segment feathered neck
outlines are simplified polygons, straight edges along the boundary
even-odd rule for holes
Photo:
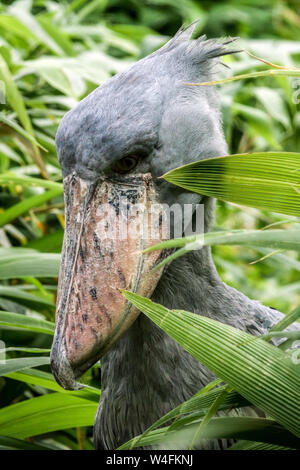
[[[142,432],[160,417],[182,402],[188,399],[206,384],[215,376],[190,355],[145,316],[141,314],[131,328],[102,360],[102,394],[94,428],[95,446],[99,449],[113,449]],[[210,249],[206,247],[199,251],[194,251],[174,261],[165,272],[151,299],[171,309],[178,308],[201,314],[255,334],[262,333],[277,321],[275,311],[249,299],[241,293],[224,284],[219,278],[211,258]]]

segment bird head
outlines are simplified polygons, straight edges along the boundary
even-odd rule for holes
[[[210,80],[219,57],[232,52],[225,47],[227,43],[207,40],[203,37],[196,40],[190,40],[195,24],[181,30],[162,48],[136,63],[127,70],[115,76],[95,90],[64,116],[59,127],[56,138],[57,151],[63,175],[66,216],[66,224],[59,280],[55,334],[51,355],[51,366],[56,379],[65,389],[78,389],[78,378],[105,354],[135,320],[139,313],[122,295],[119,289],[128,289],[147,297],[151,297],[163,270],[151,271],[165,254],[159,251],[143,255],[143,249],[173,235],[165,224],[164,207],[175,204],[197,203],[200,197],[175,187],[158,177],[174,168],[204,158],[227,154],[226,147],[220,122],[218,101],[213,87],[192,87],[187,83]]]

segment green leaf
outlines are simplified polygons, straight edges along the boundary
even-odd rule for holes
[[[14,121],[8,118],[2,113],[0,113],[0,122],[4,123],[5,124],[14,130],[32,143],[38,146],[44,150],[46,150],[34,137],[34,136],[29,133],[20,126]]]
[[[20,121],[25,129],[29,134],[33,135],[33,131],[32,126],[25,107],[23,99],[19,91],[14,82],[8,67],[0,53],[0,79],[4,80],[7,100],[16,113]]]
[[[30,197],[12,206],[0,215],[0,227],[12,221],[18,217],[29,211],[29,210],[33,208],[38,207],[43,204],[49,200],[54,198],[61,194],[61,189],[51,189],[51,190],[44,192],[41,194]]]
[[[63,55],[64,53],[60,46],[48,33],[43,27],[30,12],[27,7],[28,3],[24,0],[20,0],[14,3],[9,7],[8,11],[15,17],[27,28],[33,33],[35,37],[39,42],[43,44],[53,52],[59,55]]]
[[[63,190],[63,184],[59,183],[53,181],[41,179],[24,175],[20,176],[15,174],[12,172],[8,172],[0,175],[0,184],[6,185],[15,184],[25,186],[32,186],[43,187],[49,189],[56,189],[61,191],[62,194]]]
[[[8,347],[4,349],[4,351],[5,353],[10,352],[18,352],[37,353],[45,353],[49,354],[51,350],[52,349],[38,348],[20,347]]]
[[[60,49],[62,51],[69,56],[74,56],[76,55],[71,41],[69,40],[67,35],[62,32],[61,29],[56,26],[53,21],[53,17],[40,16],[37,17],[37,22],[40,24],[44,31],[48,35],[48,39],[50,36],[52,39]]]
[[[257,97],[261,102],[270,116],[280,122],[284,127],[289,128],[290,124],[290,120],[286,106],[280,92],[280,89],[273,89],[266,87],[254,87],[253,91]]]
[[[53,447],[45,445],[43,445],[32,443],[22,440],[12,438],[5,436],[0,436],[0,450],[53,450]]]
[[[300,440],[287,431],[281,426],[271,420],[263,418],[243,417],[219,417],[211,419],[203,431],[202,439],[245,439],[255,441],[259,441],[291,447],[295,449],[300,449]],[[144,437],[139,436],[129,441],[118,448],[118,450],[127,450],[135,446],[135,440],[137,440],[139,446],[160,445],[164,449],[187,449],[195,432],[197,424],[193,424],[185,427],[179,431],[174,430],[166,433],[167,429],[162,428],[152,431]]]
[[[80,384],[85,388],[75,391],[71,391],[63,389],[55,380],[52,374],[38,369],[32,369],[28,368],[17,372],[12,372],[4,375],[7,377],[24,383],[28,383],[33,385],[37,385],[57,392],[71,394],[94,401],[98,403],[101,392],[100,390],[93,387],[88,386],[84,384]]]
[[[161,426],[172,419],[177,418],[183,414],[192,413],[197,413],[198,416],[202,416],[207,412],[209,408],[214,402],[222,393],[225,390],[226,386],[221,386],[216,389],[209,391],[203,394],[199,395],[198,394],[180,405],[169,412],[154,423],[144,434],[156,428]],[[250,403],[242,397],[235,391],[229,393],[219,409],[221,410],[228,409],[235,407],[241,407],[249,405]]]
[[[32,367],[37,367],[43,365],[47,365],[51,363],[49,357],[22,357],[24,358],[10,359],[6,359],[2,365],[0,361],[0,376],[3,376],[12,372],[21,371],[19,370],[26,369]],[[2,434],[2,430],[0,433]]]
[[[297,436],[300,437],[300,368],[291,362],[293,361],[277,348],[258,338],[254,342],[252,335],[206,317],[179,310],[173,311],[130,292],[122,291],[124,296],[202,363],[250,402],[264,411]]]
[[[63,241],[64,233],[63,229],[59,229],[54,232],[46,235],[40,238],[33,240],[26,244],[26,247],[43,252],[61,253]],[[300,271],[300,266],[299,270]]]
[[[35,332],[42,333],[50,335],[54,335],[54,323],[44,320],[33,317],[27,316],[22,314],[0,311],[0,327],[2,326],[29,330]]]
[[[223,245],[236,245],[256,247],[265,247],[279,249],[293,250],[300,251],[300,230],[292,229],[294,230],[245,230],[223,231],[213,232],[181,238],[171,239],[149,247],[144,251],[145,253],[160,249],[181,248],[167,257],[153,269],[153,271],[158,269],[164,265],[192,250],[200,249],[204,246]]]
[[[144,250],[145,253],[164,248],[168,248],[185,247],[187,251],[199,249],[203,246],[226,245],[245,245],[256,247],[265,247],[277,249],[295,250],[300,252],[300,230],[296,229],[286,230],[279,230],[233,230],[212,232],[183,238],[171,239],[152,246]]]
[[[65,95],[72,97],[75,99],[77,98],[76,94],[73,89],[71,84],[65,67],[63,68],[64,61],[59,60],[54,57],[47,58],[43,57],[34,61],[28,61],[23,65],[26,66],[27,73],[35,73],[42,77],[45,81],[49,83],[53,88],[58,90]],[[68,62],[71,60],[67,57],[66,61]],[[83,89],[79,95],[80,96],[84,90]]]
[[[293,323],[300,319],[300,305],[293,310],[289,313],[285,315],[283,319],[273,327],[271,328],[270,332],[272,332],[281,331],[285,329]]]
[[[59,272],[60,258],[60,254],[36,252],[32,250],[28,250],[28,252],[20,255],[16,247],[13,254],[11,249],[7,255],[2,255],[0,262],[0,279],[7,279],[18,278],[26,276],[35,277],[57,277]]]
[[[283,338],[287,338],[291,340],[295,340],[300,339],[300,331],[296,330],[298,331],[274,331],[270,332],[265,335],[261,336],[261,338],[268,341],[272,338],[276,337]]]
[[[69,428],[93,425],[97,407],[97,403],[72,395],[60,393],[53,393],[28,400],[3,408],[0,412],[0,433],[7,436],[22,439],[32,436]]]
[[[34,137],[34,131],[29,117],[27,113],[26,108],[22,96],[14,82],[14,81],[6,62],[0,53],[0,80],[3,80],[5,84],[6,96],[8,102],[13,109],[16,113],[25,130]],[[47,175],[46,169],[37,146],[33,144],[34,153],[32,155],[35,162],[38,166],[40,170],[42,175],[46,177]]]
[[[281,150],[281,147],[276,139],[274,135],[274,126],[268,115],[264,111],[260,109],[238,103],[233,103],[232,108],[233,112],[242,116],[249,125],[249,133],[254,136],[257,135],[261,135],[270,145],[272,147],[277,150]]]
[[[165,180],[183,188],[204,195],[235,203],[290,215],[299,216],[300,212],[300,154],[291,152],[258,152],[250,154],[238,154],[206,159],[180,167],[169,172],[162,176]]]
[[[224,391],[227,386],[221,386],[217,388],[218,389],[205,391],[207,388],[205,387],[193,397],[175,408],[163,416],[147,429],[144,433],[134,440],[134,448],[138,445],[140,439],[153,430],[174,419],[176,424],[176,419],[183,415],[193,416],[193,419],[198,419],[207,413],[208,410]],[[224,402],[219,406],[219,410],[224,410],[247,406],[251,404],[236,392],[232,391],[225,398]],[[173,425],[170,426],[173,430]]]
[[[218,410],[224,402],[227,397],[229,392],[230,392],[230,387],[226,386],[223,390],[214,401],[211,405],[209,409],[201,421],[196,429],[190,445],[190,449],[193,449],[205,431],[205,429],[214,415],[216,414]]]
[[[188,85],[193,86],[207,86],[219,84],[224,84],[233,82],[233,81],[249,79],[253,78],[268,77],[282,76],[289,77],[300,77],[300,69],[291,68],[287,68],[283,70],[277,69],[268,69],[263,71],[253,72],[246,74],[237,75],[226,79],[214,80],[209,82],[195,83],[188,83]]]
[[[55,304],[47,299],[30,293],[25,290],[21,289],[11,286],[6,286],[0,285],[0,297],[2,302],[5,301],[6,306],[2,308],[6,310],[10,309],[9,305],[14,306],[20,306],[20,305],[29,307],[31,309],[35,310],[39,309],[43,310],[47,309],[47,311],[53,311],[55,307]],[[24,309],[19,310],[19,309],[15,311],[22,314]],[[7,302],[6,299],[10,299]],[[11,310],[15,310],[12,307]]]
[[[243,441],[239,441],[228,449],[229,450],[295,450],[291,448],[278,445],[260,442]]]
[[[0,16],[0,25],[4,30],[4,28],[10,32],[17,36],[19,36],[27,40],[31,40],[35,38],[35,37],[32,31],[22,24],[23,23],[16,18],[10,15],[7,15],[3,14],[1,15]]]

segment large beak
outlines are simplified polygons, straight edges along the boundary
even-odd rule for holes
[[[66,224],[59,280],[56,319],[56,329],[51,354],[51,367],[57,382],[64,388],[74,390],[80,388],[77,379],[106,353],[135,320],[139,313],[122,295],[119,288],[130,290],[143,296],[150,297],[161,275],[161,269],[149,274],[152,268],[158,263],[162,253],[157,251],[144,255],[141,250],[164,239],[165,228],[162,224],[163,217],[153,217],[153,206],[155,215],[160,211],[156,191],[149,174],[136,176],[118,181],[113,181],[106,179],[93,183],[82,180],[74,173],[64,178],[64,191],[66,210]]]

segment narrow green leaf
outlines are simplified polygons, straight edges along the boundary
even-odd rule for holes
[[[0,311],[0,327],[3,326],[29,330],[35,332],[42,333],[50,335],[54,335],[54,323],[49,322],[49,321],[27,316],[22,314],[14,313],[10,312]]]
[[[150,252],[159,249],[166,249],[179,247],[180,249],[176,251],[167,257],[160,263],[156,266],[154,270],[158,269],[162,266],[192,250],[200,249],[204,246],[223,245],[238,245],[254,247],[265,247],[277,249],[295,250],[300,252],[300,230],[292,229],[294,230],[244,230],[212,232],[204,234],[196,235],[183,238],[177,238],[165,241],[147,248],[144,252]]]
[[[0,436],[0,450],[53,450],[53,447],[50,446],[37,444],[22,440],[12,438],[5,436]]]
[[[28,400],[3,408],[0,412],[0,433],[7,436],[22,439],[32,436],[69,428],[93,425],[97,407],[97,403],[72,395],[60,393],[53,393]]]
[[[46,149],[35,139],[33,135],[29,133],[14,121],[8,118],[2,113],[0,113],[0,122],[4,123],[5,124],[21,135],[32,143],[38,146],[44,150],[46,151]]]
[[[262,136],[270,145],[273,149],[277,150],[281,150],[281,146],[276,139],[274,133],[274,124],[270,119],[266,112],[258,108],[256,108],[239,103],[232,103],[232,111],[236,114],[241,115],[246,122],[250,124],[249,133]]]
[[[61,189],[52,189],[41,194],[30,197],[11,207],[1,214],[0,215],[0,227],[12,221],[27,212],[34,207],[38,207],[46,202],[51,199],[61,194]]]
[[[20,371],[20,370],[29,368],[30,367],[37,367],[42,365],[46,365],[50,364],[50,360],[49,357],[25,357],[27,358],[7,359],[5,360],[3,365],[0,361],[0,376],[3,376],[12,372]]]
[[[206,233],[189,237],[169,240],[150,247],[145,250],[145,252],[150,252],[159,249],[166,248],[185,247],[187,251],[201,248],[203,246],[226,245],[246,245],[256,247],[265,247],[277,249],[293,250],[300,251],[300,230],[296,229],[290,230],[270,230],[266,231],[260,230],[244,230],[222,231]]]
[[[54,182],[55,181],[41,179],[24,175],[20,176],[15,174],[12,172],[8,172],[0,175],[0,184],[16,184],[24,186],[32,186],[43,187],[49,189],[56,189],[61,191],[61,194],[63,191],[63,187],[62,183]]]
[[[183,311],[173,311],[130,292],[122,291],[124,296],[202,363],[250,402],[264,411],[297,436],[300,437],[300,368],[291,361],[282,351],[259,338],[253,341],[253,336],[247,333],[209,318]]]
[[[0,79],[4,81],[5,85],[6,95],[7,100],[11,107],[13,108],[25,130],[34,137],[34,132],[31,121],[28,115],[22,96],[14,82],[14,81],[6,62],[0,53]],[[37,145],[33,142],[33,149],[34,151],[32,156],[35,162],[38,166],[43,176],[46,177],[47,173]]]
[[[188,85],[193,86],[207,86],[219,84],[223,84],[230,83],[234,81],[247,79],[264,77],[275,76],[298,77],[300,77],[300,69],[290,68],[289,70],[288,66],[285,70],[275,69],[267,69],[267,70],[238,75],[224,79],[207,82],[197,83],[188,83]]]
[[[42,252],[61,253],[62,249],[63,239],[64,235],[64,231],[61,229],[59,229],[54,232],[46,235],[40,238],[35,239],[26,244],[26,247]],[[300,266],[299,270],[300,272]],[[299,264],[300,265],[300,261]]]
[[[243,441],[239,441],[228,449],[229,450],[295,450],[290,447],[286,447],[278,445],[260,442]]]
[[[273,421],[265,418],[241,417],[218,417],[210,420],[203,432],[202,439],[245,439],[253,441],[258,441],[290,447],[296,449],[300,449],[300,440],[281,426]],[[195,423],[187,426],[179,431],[173,431],[166,433],[166,428],[162,428],[152,431],[147,435],[143,437],[138,436],[138,446],[160,446],[164,449],[187,449],[197,426]],[[127,450],[135,446],[134,442],[135,438],[120,446],[117,450]]]
[[[63,55],[64,53],[59,44],[54,40],[37,20],[34,15],[32,15],[27,7],[26,3],[22,2],[17,2],[19,3],[14,3],[10,6],[8,11],[15,17],[25,26],[31,31],[32,31],[37,41],[43,44],[53,52],[59,55]]]
[[[138,446],[139,440],[153,430],[174,419],[187,414],[193,414],[196,420],[206,414],[209,408],[220,396],[226,388],[226,386],[221,386],[214,390],[209,390],[201,394],[202,390],[192,398],[181,404],[169,412],[159,419],[144,432],[144,433],[134,440],[134,447]],[[219,408],[221,410],[231,409],[237,407],[243,407],[251,404],[236,392],[232,391],[226,396],[224,401]],[[202,389],[205,390],[206,386]]]
[[[52,349],[36,348],[18,347],[8,347],[3,350],[5,353],[10,352],[17,352],[36,353],[45,353],[49,354],[51,350]]]
[[[36,19],[43,29],[46,34],[55,42],[60,49],[62,51],[68,56],[75,56],[76,54],[73,47],[72,42],[69,40],[67,35],[63,33],[64,32],[53,23],[53,18],[40,15]]]
[[[52,374],[38,369],[29,369],[31,368],[19,371],[6,374],[5,377],[6,377],[22,382],[46,388],[50,390],[56,391],[62,393],[66,393],[81,397],[87,399],[98,402],[101,391],[93,387],[83,384],[81,384],[84,388],[73,392],[68,390],[63,389],[55,380]]]
[[[11,251],[8,255],[0,257],[0,279],[7,279],[18,278],[27,276],[34,277],[57,277],[59,272],[60,258],[60,254],[35,252],[31,250],[26,254],[20,255],[17,247],[13,255]]]
[[[300,331],[272,331],[265,335],[261,336],[261,338],[268,341],[269,340],[274,337],[285,338],[295,340],[300,339]]]
[[[3,14],[1,15],[0,16],[0,25],[4,30],[4,28],[11,33],[15,34],[15,35],[27,40],[31,40],[35,37],[32,31],[22,24],[23,23],[16,18],[10,15],[7,15]]]
[[[39,309],[43,309],[47,308],[47,310],[52,310],[55,308],[55,304],[47,299],[41,297],[30,293],[22,289],[12,286],[6,286],[0,285],[0,294],[1,298],[9,299],[13,303],[17,305],[23,305],[35,310]]]
[[[222,200],[244,205],[272,211],[296,216],[300,215],[300,154],[291,152],[258,152],[250,154],[238,154],[206,159],[180,167],[169,172],[163,176],[164,179],[185,189]]]
[[[7,100],[16,113],[20,121],[25,129],[29,134],[33,135],[33,131],[32,126],[25,107],[23,99],[19,91],[14,82],[8,67],[0,53],[0,78],[4,81],[5,85],[6,93]]]
[[[224,402],[230,391],[230,387],[226,386],[223,390],[214,401],[211,405],[209,409],[199,424],[196,429],[190,445],[190,449],[193,449],[203,434],[206,426],[207,426],[212,418],[217,412],[220,407]]]
[[[273,327],[270,331],[271,332],[281,331],[285,329],[293,323],[300,319],[300,306],[296,307],[296,308],[286,315],[285,315],[283,319]]]

